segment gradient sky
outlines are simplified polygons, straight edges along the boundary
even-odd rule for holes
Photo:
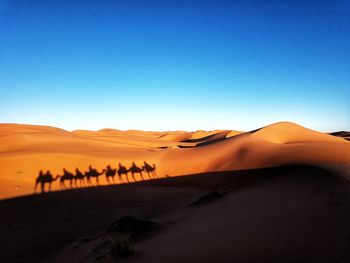
[[[310,128],[323,131],[350,130],[350,1],[309,1],[305,0],[281,1],[274,0],[238,1],[130,1],[90,1],[28,0],[16,1],[0,0],[0,122],[8,122],[50,125],[70,130],[77,129],[99,129],[108,127],[120,129],[168,130],[227,129],[250,130],[278,121],[293,121]]]

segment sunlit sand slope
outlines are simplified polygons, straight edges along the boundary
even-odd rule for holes
[[[72,172],[77,168],[84,172],[91,165],[100,171],[108,165],[116,168],[119,162],[128,168],[134,163],[141,168],[145,161],[151,165],[155,164],[157,177],[167,177],[206,172],[269,167],[290,164],[332,165],[345,165],[350,163],[350,143],[344,139],[308,129],[293,123],[282,122],[267,126],[252,132],[242,133],[234,131],[224,131],[220,130],[209,132],[200,131],[196,132],[151,132],[132,130],[124,131],[109,129],[105,129],[97,131],[87,131],[81,130],[70,132],[58,128],[43,126],[11,124],[0,124],[0,198],[32,193],[35,179],[41,169],[45,171],[50,170],[53,175],[62,175],[63,167]],[[59,182],[53,182],[52,190],[59,190]],[[104,175],[100,177],[100,184],[106,184]],[[148,179],[147,173],[143,173],[143,179]],[[135,180],[142,180],[137,174]],[[116,183],[127,181],[124,176],[122,181]]]

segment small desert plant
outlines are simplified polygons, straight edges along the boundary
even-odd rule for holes
[[[92,257],[92,262],[114,262],[115,259],[119,259],[124,258],[133,254],[134,252],[133,243],[141,239],[160,227],[157,224],[151,221],[141,219],[131,216],[126,216],[119,219],[109,226],[107,230],[106,235],[103,242],[99,246],[94,249]]]
[[[129,240],[134,241],[140,239],[152,232],[158,228],[157,224],[151,221],[147,220],[140,219],[133,216],[126,216],[119,219],[112,224],[111,224],[107,230],[107,233],[111,234],[116,233],[120,235],[129,235]]]
[[[113,233],[109,235],[107,239],[109,243],[109,254],[117,258],[123,258],[128,256],[132,254],[134,250],[133,249],[132,244],[131,246],[130,234],[124,233],[121,234],[117,233]]]
[[[123,233],[109,233],[101,244],[96,247],[93,251],[90,258],[90,262],[94,263],[111,262],[115,262],[116,259],[121,259],[133,254],[134,250],[132,246],[129,234]]]

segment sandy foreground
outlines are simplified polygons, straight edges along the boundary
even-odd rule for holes
[[[77,167],[83,172],[88,170],[89,165],[101,172],[108,164],[113,168],[117,168],[119,163],[128,168],[134,163],[141,168],[145,161],[151,165],[155,165],[157,178],[169,177],[208,172],[237,170],[270,167],[293,164],[300,164],[321,166],[346,167],[341,169],[347,172],[347,165],[350,161],[350,142],[344,139],[308,129],[293,123],[283,122],[270,125],[252,132],[224,131],[219,130],[208,132],[203,131],[191,132],[149,132],[132,130],[124,131],[105,129],[98,131],[89,131],[79,130],[71,132],[52,127],[14,124],[0,124],[0,199],[33,193],[35,180],[40,170],[45,171],[49,170],[54,176],[63,174],[63,167],[74,174]],[[52,183],[52,190],[60,190],[60,185],[58,181]],[[99,177],[100,184],[106,184],[105,175]],[[121,181],[116,178],[115,183],[126,183],[126,177]],[[148,175],[144,171],[143,180],[149,179]],[[135,175],[137,181],[142,180],[139,174]],[[92,182],[96,184],[94,177]]]
[[[229,172],[218,172],[159,179],[134,184],[96,187],[21,197],[0,201],[1,226],[0,231],[1,262],[316,262],[350,262],[349,240],[350,234],[350,186],[347,181],[333,173],[318,168],[303,166],[287,166],[283,167]],[[112,224],[124,216],[131,216],[144,220],[151,220],[157,227],[153,232],[144,234],[131,244],[133,253],[123,258],[116,258],[103,248],[109,237],[107,231]]]
[[[71,132],[52,127],[14,124],[0,124],[0,254],[0,262],[220,262],[350,262],[350,142],[343,138],[313,131],[293,123],[284,122],[274,124],[249,132],[229,131],[165,132],[123,131],[108,129],[97,131],[80,130]],[[118,162],[128,168],[134,163],[139,168],[146,162],[155,167],[156,176],[149,175],[144,170],[142,176],[128,177],[132,183],[126,184],[125,174],[121,179],[115,176],[115,184],[106,182],[105,173],[99,177],[100,186],[96,187],[96,179],[92,178],[93,185],[61,191],[59,179],[52,183],[52,193],[33,195],[34,185],[39,170],[50,170],[54,176],[63,174],[62,168],[74,172],[77,167],[83,172],[88,170],[89,164],[100,171],[108,165],[118,169]],[[150,222],[155,228],[148,232],[145,226],[126,238],[111,227],[125,217]],[[123,256],[116,256],[111,252],[109,240],[113,234],[121,242],[127,242],[131,252]]]

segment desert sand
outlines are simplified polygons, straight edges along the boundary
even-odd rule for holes
[[[349,206],[350,198],[350,186],[347,181],[333,173],[323,169],[306,166],[283,166],[285,167],[237,171],[218,172],[159,179],[132,184],[95,187],[13,198],[0,201],[1,226],[0,230],[1,262],[209,262],[349,262],[350,256],[349,248],[350,218]],[[119,219],[131,216],[139,219],[151,221],[157,227],[152,233],[143,233],[132,245],[132,254],[124,258],[115,258],[104,248],[110,234],[106,231]]]
[[[104,129],[97,131],[78,130],[70,132],[54,127],[15,124],[0,124],[0,199],[33,193],[34,182],[40,170],[49,171],[54,175],[63,175],[63,167],[74,174],[76,167],[83,172],[88,170],[89,165],[101,172],[108,164],[113,168],[117,168],[119,163],[126,167],[130,167],[134,161],[138,167],[142,167],[145,161],[151,165],[155,164],[158,177],[169,177],[208,172],[237,170],[257,168],[273,167],[292,164],[339,167],[350,163],[350,142],[342,138],[307,129],[294,123],[283,122],[273,124],[251,132],[226,131],[218,130],[208,132],[204,131],[188,132],[181,131],[159,132],[152,132],[132,130],[123,131],[111,129]],[[60,186],[57,180],[52,185],[52,190],[59,190]],[[105,176],[101,175],[99,180],[101,185],[106,184]],[[116,180],[116,184],[126,182],[125,177],[123,181]],[[135,180],[143,180],[137,173]],[[149,179],[146,173],[142,173],[145,180]]]
[[[0,124],[0,234],[1,262],[241,262],[350,262],[349,242],[350,228],[350,143],[344,133],[327,134],[315,131],[290,122],[280,122],[248,132],[224,130],[187,132],[183,131],[170,131],[166,132],[104,129],[97,131],[78,130],[70,132],[55,127],[15,124]],[[65,190],[61,189],[59,179],[52,183],[52,192],[41,194],[33,194],[35,180],[40,170],[50,170],[54,177],[63,174],[63,167],[74,174],[76,167],[84,172],[91,166],[101,172],[108,165],[117,169],[119,163],[128,168],[134,164],[141,168],[145,162],[156,168],[154,174],[136,174],[134,179],[129,175],[130,184],[126,184],[126,177],[115,176],[115,184],[106,180],[105,174],[99,176],[99,188],[94,177],[91,187],[74,186]],[[128,228],[127,236],[121,232],[120,220],[136,220],[143,228]],[[111,237],[118,244],[124,244],[124,249],[112,249]],[[115,251],[127,251],[125,255],[115,255]],[[155,226],[150,230],[142,224]]]

